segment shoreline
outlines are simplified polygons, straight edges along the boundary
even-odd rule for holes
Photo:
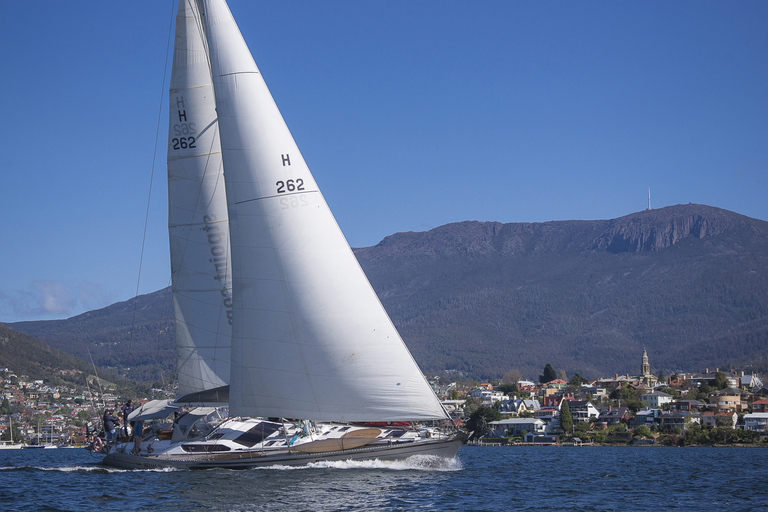
[[[575,443],[565,443],[495,443],[465,444],[461,446],[482,447],[529,447],[574,447],[578,448],[587,447],[615,447],[638,448],[768,448],[768,443],[756,443],[744,444],[740,443],[728,444],[718,444],[710,445],[706,444],[676,445],[670,445],[655,443],[631,444],[633,443],[586,443],[576,444]]]

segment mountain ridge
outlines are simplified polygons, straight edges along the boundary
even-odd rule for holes
[[[425,232],[394,233],[372,247],[353,249],[359,262],[419,365],[428,373],[458,371],[475,378],[498,377],[513,367],[531,379],[549,362],[558,369],[587,376],[638,372],[642,350],[647,348],[653,367],[667,373],[677,370],[694,370],[711,366],[765,361],[768,337],[768,222],[709,206],[690,204],[637,212],[616,219],[530,223],[509,223],[470,221],[444,225]],[[131,366],[130,377],[148,379],[173,367],[173,331],[170,297],[163,290],[136,298],[137,318],[132,339],[128,319],[131,300],[65,320],[8,324],[56,346],[76,353],[77,345],[105,343],[110,349],[98,354],[97,364],[117,370]]]

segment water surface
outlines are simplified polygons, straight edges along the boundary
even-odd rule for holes
[[[335,462],[302,468],[278,467],[239,471],[229,470],[190,471],[168,470],[126,471],[100,466],[100,458],[80,449],[0,451],[0,507],[6,510],[89,511],[119,510],[132,511],[258,511],[412,510],[549,511],[719,510],[740,511],[767,509],[768,487],[764,484],[767,450],[760,448],[565,447],[471,447],[463,447],[455,460],[420,457],[400,462]]]

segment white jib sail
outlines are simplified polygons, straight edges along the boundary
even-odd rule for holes
[[[209,48],[223,152],[231,237],[234,311],[230,405],[230,416],[276,416],[322,420],[361,421],[416,420],[446,418],[442,408],[373,291],[324,200],[272,98],[224,0],[202,1]]]
[[[181,0],[177,13],[169,108],[170,114],[168,155],[169,227],[172,279],[178,359],[177,366],[180,396],[197,393],[228,385],[231,362],[230,352],[232,308],[231,289],[231,263],[229,243],[229,226],[215,101],[203,29],[195,0]]]

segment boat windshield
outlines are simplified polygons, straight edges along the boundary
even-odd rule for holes
[[[174,429],[172,442],[175,442],[203,437],[212,432],[227,416],[226,408],[196,408],[179,417],[174,423]]]
[[[234,441],[242,445],[250,448],[257,444],[280,428],[280,424],[263,421],[235,439]]]

